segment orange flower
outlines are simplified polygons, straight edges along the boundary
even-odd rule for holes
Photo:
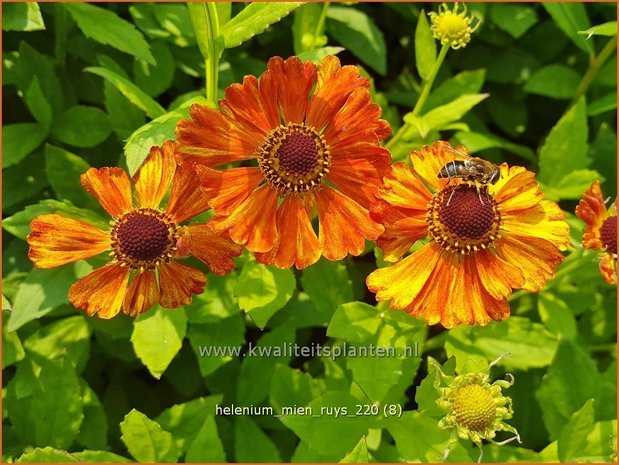
[[[569,243],[569,230],[564,213],[555,203],[543,200],[533,173],[521,167],[510,167],[504,163],[499,167],[500,177],[496,183],[479,187],[460,178],[442,179],[437,176],[442,167],[455,158],[448,143],[440,141],[411,153],[412,166],[402,162],[394,164],[384,180],[385,186],[380,191],[378,202],[371,212],[373,217],[384,224],[385,232],[378,240],[378,245],[383,249],[385,260],[398,261],[415,242],[427,236],[430,241],[394,265],[376,270],[367,277],[367,284],[379,301],[391,300],[391,307],[405,310],[431,324],[440,323],[449,329],[463,323],[484,325],[492,320],[499,321],[508,317],[510,310],[507,298],[515,287],[538,292],[554,274],[556,266],[564,259],[559,250],[565,250]],[[467,153],[465,148],[458,147],[459,151]]]
[[[340,260],[348,254],[358,255],[364,251],[366,239],[375,240],[383,230],[380,224],[370,218],[368,211],[390,161],[390,153],[378,144],[391,133],[388,123],[380,118],[381,108],[371,102],[368,79],[359,76],[359,69],[354,66],[342,66],[336,57],[328,56],[317,67],[311,63],[303,63],[295,56],[284,61],[281,57],[271,58],[259,81],[255,76],[246,76],[242,84],[234,84],[227,88],[218,110],[198,105],[191,106],[192,120],[180,121],[177,126],[178,158],[181,163],[194,164],[210,203],[216,214],[210,224],[215,232],[228,234],[235,241],[253,251],[260,262],[287,268],[293,265],[303,268],[315,263],[322,255],[331,260]],[[232,162],[247,162],[241,167],[215,169]],[[318,236],[310,222],[318,214]]]
[[[227,239],[215,235],[206,224],[193,224],[180,227],[180,223],[201,213],[210,208],[198,187],[199,181],[192,171],[175,165],[173,144],[168,141],[161,147],[153,147],[145,162],[133,177],[139,206],[134,208],[130,179],[121,168],[90,168],[80,179],[84,188],[96,197],[100,204],[113,218],[111,231],[104,231],[84,222],[56,214],[38,216],[30,223],[31,231],[27,239],[30,246],[29,257],[38,268],[49,268],[88,258],[111,250],[111,262],[74,283],[69,292],[69,300],[74,306],[85,310],[89,316],[97,315],[102,318],[112,318],[122,309],[131,316],[136,316],[146,311],[158,302],[162,307],[173,308],[189,304],[193,294],[201,294],[208,278],[199,270],[170,260],[191,255],[204,262],[216,274],[227,274],[235,267],[233,256],[239,256],[243,249]],[[171,191],[165,211],[158,208],[171,186]]]
[[[576,215],[586,223],[583,236],[583,244],[585,248],[597,250],[601,253],[600,270],[605,281],[610,284],[617,284],[617,225],[616,206],[614,201],[608,210],[607,210],[602,194],[599,182],[595,181],[583,195],[576,209]]]

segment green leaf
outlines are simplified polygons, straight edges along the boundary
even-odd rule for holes
[[[152,55],[148,44],[141,33],[129,22],[121,18],[112,11],[86,3],[69,3],[64,5],[71,15],[85,36],[105,45],[109,45],[121,51],[132,55],[154,65],[155,61]]]
[[[547,328],[559,337],[570,339],[575,339],[577,332],[576,321],[573,314],[568,306],[566,302],[557,297],[552,292],[540,292],[538,302],[538,310],[541,318]]]
[[[524,87],[525,91],[532,94],[536,94],[558,99],[564,99],[568,100],[573,97],[581,79],[580,75],[572,69],[566,66],[559,64],[552,64],[536,70]]]
[[[37,121],[47,130],[51,127],[53,115],[51,106],[44,94],[39,81],[38,77],[35,76],[32,81],[25,95],[25,102],[28,108]]]
[[[313,50],[304,52],[298,55],[299,59],[303,62],[309,61],[317,65],[328,55],[336,55],[345,49],[341,47],[335,47],[329,46],[327,47],[318,48]]]
[[[154,119],[164,114],[166,110],[147,94],[134,84],[116,73],[105,68],[99,67],[87,67],[85,71],[101,76],[117,88],[126,98],[143,111],[152,119]]]
[[[262,33],[267,27],[279,21],[286,16],[292,11],[303,4],[298,2],[258,3],[251,3],[221,28],[220,35],[223,39],[225,49],[235,47],[258,34]]]
[[[175,72],[175,65],[174,58],[166,42],[160,40],[151,42],[152,52],[157,65],[152,65],[143,60],[136,60],[133,65],[136,86],[145,92],[150,96],[155,97],[166,91],[171,85],[173,81]]]
[[[42,360],[39,367],[33,366],[32,362],[21,365],[8,387],[6,397],[8,414],[12,424],[19,435],[26,443],[37,446],[49,445],[60,448],[68,448],[73,442],[78,432],[83,419],[83,406],[80,381],[70,360],[63,358],[52,360]]]
[[[579,199],[584,191],[596,180],[602,180],[604,179],[597,171],[584,169],[577,169],[567,174],[562,178],[558,182],[555,186],[547,186],[541,183],[542,190],[548,200],[571,199]]]
[[[583,3],[577,2],[570,3],[564,2],[552,3],[554,2],[544,2],[542,5],[561,29],[574,43],[578,48],[592,55],[594,51],[592,42],[586,40],[577,32],[589,29],[590,23]]]
[[[436,64],[437,53],[436,48],[436,42],[430,29],[425,12],[422,9],[419,15],[415,33],[415,60],[418,73],[422,80],[427,81],[430,77]]]
[[[2,165],[3,169],[18,163],[40,146],[46,138],[48,133],[47,129],[43,125],[36,123],[17,123],[3,126],[2,130],[3,134],[2,141]]]
[[[25,353],[21,342],[17,333],[8,330],[8,314],[3,312],[2,323],[2,369],[14,364],[24,359]]]
[[[124,150],[130,174],[133,175],[141,165],[149,153],[151,147],[155,145],[160,145],[166,140],[175,138],[175,130],[178,120],[189,117],[189,107],[195,103],[205,104],[206,100],[202,97],[196,97],[183,104],[179,109],[163,114],[135,131],[127,140]]]
[[[91,266],[83,261],[52,269],[32,269],[20,287],[14,301],[13,310],[8,325],[8,331],[15,331],[27,323],[45,315],[62,304],[68,303],[68,292],[71,285],[79,278],[91,271]]]
[[[587,112],[587,116],[595,116],[602,113],[613,110],[617,109],[617,93],[618,92],[614,91],[593,101],[588,105]]]
[[[374,336],[383,324],[383,317],[380,310],[367,304],[360,302],[353,302],[344,305],[340,305],[332,318],[328,328],[327,334],[331,337],[337,337],[345,339],[352,342],[362,343]]]
[[[590,161],[587,155],[587,148],[588,132],[585,101],[582,97],[569,111],[564,114],[550,132],[539,152],[539,181],[550,186],[555,186],[567,175],[574,170],[585,169],[589,166]]]
[[[510,356],[503,359],[500,364],[508,369],[518,369],[525,370],[531,368],[548,366],[551,362],[557,347],[557,342],[554,336],[538,323],[532,322],[527,318],[512,316],[509,320],[498,323],[493,322],[483,327],[469,327],[461,326],[450,330],[445,343],[445,348],[447,355],[456,357],[459,372],[467,360],[478,356],[490,363],[506,352],[510,352]],[[530,356],[534,353],[535,357]]]
[[[585,35],[587,36],[586,39],[590,39],[593,35],[606,36],[617,36],[617,21],[612,21],[597,25],[592,27],[586,30],[578,31],[578,34]]]
[[[478,69],[469,71],[463,71],[452,77],[442,82],[431,92],[423,108],[427,110],[448,103],[465,94],[475,94],[480,92],[484,84],[486,73],[486,69]],[[412,107],[416,101],[412,97],[410,101],[405,104]]]
[[[234,271],[225,276],[211,275],[204,292],[201,294],[194,296],[191,304],[185,308],[189,323],[214,323],[221,319],[235,315],[239,312],[238,301],[234,291],[236,287],[238,277],[237,273]]]
[[[313,399],[325,393],[324,381],[320,379],[314,379],[309,374],[293,368],[280,364],[276,364],[270,384],[269,398],[270,402],[273,407],[276,414],[282,414],[283,407],[300,406],[305,406],[310,403]]]
[[[61,201],[49,199],[27,207],[23,210],[3,220],[2,225],[4,229],[20,239],[25,240],[30,231],[30,223],[36,216],[44,214],[58,214],[87,222],[103,229],[107,228],[109,225],[103,218],[93,212],[76,207],[68,201]]]
[[[588,399],[583,407],[574,413],[567,424],[562,428],[559,434],[557,443],[559,460],[563,463],[580,462],[581,452],[588,444],[588,434],[592,431],[594,423],[594,409],[593,407],[594,399]]]
[[[590,145],[591,155],[593,160],[592,167],[605,176],[606,180],[603,186],[605,194],[616,198],[617,174],[616,175],[617,158],[617,138],[615,133],[608,123],[604,122],[600,126],[594,139]]]
[[[386,74],[386,59],[387,53],[385,41],[382,32],[375,24],[371,17],[362,12],[351,7],[332,6],[329,10],[327,16],[327,25],[329,33],[333,37],[362,61],[382,75]]]
[[[205,420],[194,439],[191,443],[184,460],[189,463],[222,463],[226,462],[226,457],[222,442],[219,437],[216,423],[213,415],[207,415]]]
[[[467,147],[471,153],[479,152],[488,149],[499,148],[509,152],[529,161],[536,161],[536,154],[528,147],[524,145],[514,144],[507,140],[493,134],[479,133],[471,131],[467,132],[462,131],[455,134],[455,137],[459,143]]]
[[[595,397],[597,385],[600,377],[597,371],[596,365],[587,352],[574,342],[564,339],[560,344],[552,363],[537,392],[537,396],[543,411],[543,420],[552,440],[557,437],[564,425],[568,423],[573,414],[584,405],[587,400]]]
[[[83,370],[90,355],[90,344],[91,330],[82,314],[71,317],[61,319],[41,327],[24,341],[24,346],[29,356],[33,360],[38,363],[43,362],[47,359],[52,359],[60,357],[67,357],[72,362],[79,373]]]
[[[324,30],[319,30],[319,26],[320,18],[324,8],[329,8],[329,5],[317,3],[306,3],[294,12],[294,19],[292,28],[294,52],[298,56],[305,52],[311,51],[317,48],[322,47],[327,43],[327,37],[323,34]]]
[[[107,437],[108,427],[106,413],[101,403],[96,394],[85,381],[82,381],[82,396],[84,407],[84,418],[80,427],[80,430],[76,439],[82,446],[94,449],[103,449],[107,448]],[[114,460],[124,462],[129,460],[118,456],[117,457],[122,460]]]
[[[41,147],[15,165],[2,170],[2,190],[3,196],[2,207],[5,212],[14,206],[34,196],[39,193],[49,184],[45,172],[45,167],[42,161],[44,156]]]
[[[235,419],[235,458],[237,462],[253,462],[280,463],[282,460],[277,448],[271,440],[258,426],[250,417],[240,416]]]
[[[369,463],[369,456],[367,447],[366,438],[362,437],[352,451],[345,455],[339,463]]]
[[[52,136],[60,141],[73,146],[82,148],[95,146],[104,141],[111,133],[111,128],[106,114],[98,108],[89,106],[83,106],[79,105],[68,109],[55,120],[51,129]]]
[[[296,287],[296,280],[291,270],[278,268],[261,264],[254,261],[249,261],[244,265],[237,284],[236,293],[241,309],[248,313],[259,328],[264,328],[272,315],[286,304],[291,297]]]
[[[2,6],[2,31],[30,31],[45,30],[45,26],[38,3],[34,2],[17,2],[13,3],[7,3]]]
[[[89,463],[128,463],[133,461],[125,457],[116,454],[111,452],[100,450],[83,450],[85,451],[71,453],[71,455],[79,459],[79,461]]]
[[[73,454],[66,451],[47,446],[43,448],[35,448],[32,450],[21,455],[16,461],[16,463],[65,463],[80,462],[81,460]]]
[[[314,265],[305,269],[302,275],[301,282],[304,290],[310,298],[312,302],[320,312],[328,315],[332,315],[338,305],[353,300],[352,287],[352,282],[349,277],[345,266],[341,263],[329,261],[325,259],[322,259]]]
[[[137,460],[143,462],[176,462],[180,455],[180,452],[175,444],[173,436],[168,432],[162,429],[160,425],[139,411],[132,409],[124,418],[120,424],[120,428],[122,433],[121,439],[126,446],[130,454]]]
[[[98,208],[98,203],[92,196],[87,193],[81,184],[79,177],[91,167],[84,159],[64,149],[47,144],[45,148],[45,156],[47,177],[54,191],[59,198],[66,199],[79,207],[94,209]]]
[[[175,310],[164,309],[157,305],[151,310],[141,315],[136,318],[131,339],[136,354],[156,379],[160,378],[180,349],[187,330],[187,317],[183,308]]]
[[[537,15],[534,9],[528,6],[513,4],[492,4],[490,11],[490,16],[495,25],[507,32],[516,39],[520,37],[535,24],[537,23],[538,19]]]

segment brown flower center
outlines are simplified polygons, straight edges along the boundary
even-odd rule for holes
[[[329,149],[323,137],[313,129],[302,123],[292,123],[285,126],[280,126],[271,131],[266,140],[258,150],[258,157],[259,165],[267,181],[283,196],[293,193],[300,193],[317,189],[321,186],[323,178],[329,171],[331,160]]]
[[[168,261],[176,249],[176,244],[178,237],[177,225],[164,213],[148,208],[144,208],[129,212],[116,220],[111,233],[113,253],[117,260],[134,269],[152,269],[163,261]]]
[[[600,230],[600,234],[601,240],[607,251],[617,255],[617,216],[611,216],[606,219],[602,226]]]
[[[481,187],[479,192],[474,184],[462,183],[455,186],[449,186],[436,194],[429,205],[426,219],[431,238],[437,241],[443,249],[455,251],[462,254],[466,254],[486,248],[495,241],[498,236],[501,223],[501,216],[500,209],[493,197],[489,194],[486,186]]]
[[[480,432],[490,426],[495,418],[496,412],[496,406],[492,395],[483,387],[476,384],[470,384],[460,388],[455,395],[454,400],[454,409],[456,416],[456,420],[458,424],[467,428],[472,431]]]

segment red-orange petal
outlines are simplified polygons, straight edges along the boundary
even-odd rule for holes
[[[271,264],[284,269],[290,268],[294,264],[297,269],[302,269],[315,263],[320,258],[321,252],[320,244],[313,229],[306,207],[299,197],[293,196],[285,199],[277,212],[277,228],[279,237],[274,246],[269,252],[255,254],[257,260],[262,263]]]
[[[120,312],[126,292],[129,276],[129,268],[121,266],[119,263],[111,263],[90,273],[73,284],[69,291],[69,301],[77,308],[85,310],[90,317],[96,314],[99,318],[107,319],[112,318]]]
[[[387,261],[397,261],[403,254],[407,252],[414,243],[427,235],[427,223],[425,217],[425,211],[422,211],[395,207],[379,199],[370,212],[370,216],[384,226],[385,230],[377,240],[377,245],[383,250],[383,258]]]
[[[244,245],[252,252],[267,252],[273,248],[278,236],[276,225],[276,215],[278,195],[267,183],[255,190],[232,212],[227,216],[215,215],[208,224],[218,234],[222,234],[228,231],[231,238],[238,244]]]
[[[122,307],[125,314],[135,317],[147,311],[159,301],[160,293],[154,271],[150,270],[138,273],[127,289]]]
[[[215,234],[205,222],[204,224],[196,224],[182,227],[180,237],[178,241],[176,254],[180,257],[190,255],[196,257],[207,265],[212,272],[221,275],[229,274],[235,267],[235,263],[233,257],[239,256],[242,252],[242,246],[233,242],[228,238]]]
[[[296,123],[302,122],[305,118],[309,100],[309,94],[316,81],[316,66],[310,62],[302,63],[299,58],[294,56],[284,60],[280,57],[272,57],[267,64],[267,68],[276,84],[279,108],[282,116],[283,123],[287,124],[291,122]]]
[[[209,209],[208,196],[203,193],[200,188],[200,181],[195,171],[188,166],[184,165],[178,167],[174,176],[170,196],[165,211],[178,223],[191,218]]]
[[[166,141],[161,147],[155,146],[151,148],[148,156],[142,166],[138,169],[133,178],[140,207],[157,209],[169,189],[176,170],[176,163],[174,153],[174,143],[170,141]]]
[[[232,168],[221,171],[198,165],[195,168],[201,185],[201,189],[209,200],[209,204],[217,214],[222,215],[230,214],[234,210],[245,200],[264,178],[260,168],[254,167],[244,167]]]
[[[608,213],[605,205],[600,186],[599,181],[594,181],[587,191],[583,195],[576,209],[576,215],[585,222],[585,227],[583,235],[583,244],[586,248],[597,249],[603,248],[603,244],[600,238],[600,229],[604,222],[608,218]]]
[[[200,271],[192,267],[186,266],[176,262],[171,262],[162,264],[158,267],[160,288],[161,290],[160,305],[166,308],[175,308],[191,304],[192,299],[192,295],[202,293],[207,282],[206,276]]]
[[[437,178],[442,167],[447,163],[457,159],[462,159],[462,157],[457,156],[450,150],[451,146],[448,142],[442,141],[437,141],[430,145],[424,146],[415,151],[411,152],[410,156],[414,169],[418,176],[435,190],[442,190],[449,180]],[[466,148],[459,146],[456,149],[467,154]]]
[[[326,186],[315,195],[318,208],[319,220],[319,240],[324,256],[330,260],[339,260],[350,254],[356,256],[362,253],[365,248],[365,240],[375,240],[385,230],[382,226],[371,218],[368,211],[346,195]]]
[[[125,171],[119,168],[112,168],[104,167],[99,169],[95,168],[91,168],[85,173],[81,175],[81,182],[84,188],[90,193],[95,196],[101,205],[111,216],[115,218],[133,209],[131,186],[130,180]]]
[[[615,256],[610,253],[606,253],[600,261],[599,268],[604,280],[609,284],[617,285],[617,260]]]
[[[482,284],[485,289],[494,299],[499,300],[503,299],[509,296],[514,288],[521,288],[524,283],[524,276],[520,269],[516,266],[502,259],[496,254],[487,249],[476,252],[472,257],[475,261],[474,266]]]
[[[363,158],[355,158],[333,159],[327,179],[333,183],[337,188],[364,207],[368,208],[376,202],[376,197],[379,187],[383,186],[382,177],[388,168],[388,162],[384,164],[373,163]]]
[[[31,231],[27,237],[27,241],[30,247],[28,255],[31,261],[39,268],[49,268],[63,265],[75,261],[92,257],[110,249],[110,238],[108,234],[89,224],[56,214],[46,214],[34,218],[30,225]]]

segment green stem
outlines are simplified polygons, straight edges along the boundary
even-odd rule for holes
[[[575,94],[566,111],[574,105],[587,91],[605,61],[613,54],[617,44],[617,38],[616,36],[609,40],[598,56],[593,58],[586,72],[576,90]]]
[[[325,1],[322,6],[321,14],[317,23],[312,40],[311,46],[309,50],[314,50],[316,45],[316,40],[318,36],[323,35],[326,18],[330,3],[330,1]]]
[[[432,71],[428,79],[423,82],[420,95],[411,113],[412,116],[416,116],[421,112],[433,85],[434,81],[450,47],[449,45],[443,45],[440,51]],[[391,149],[395,144],[407,131],[410,125],[405,122],[399,129],[394,136],[390,139],[386,145],[387,149]]]
[[[217,11],[215,4],[211,2],[195,3],[189,2],[187,4],[195,34],[200,50],[204,58],[205,68],[205,78],[206,98],[213,103],[217,102],[218,79],[218,74],[220,51],[218,44],[219,34],[219,23]]]

